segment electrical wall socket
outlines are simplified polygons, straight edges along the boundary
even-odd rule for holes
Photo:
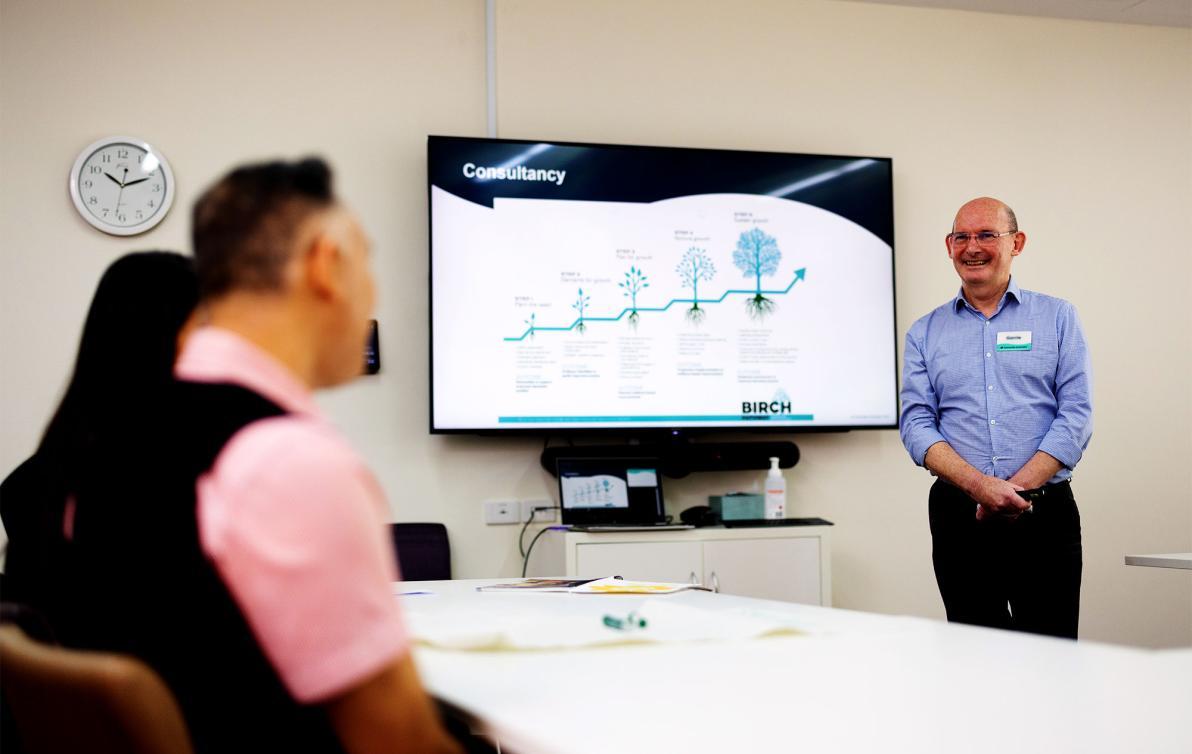
[[[552,501],[545,499],[520,500],[520,521],[524,523],[530,520],[533,508],[549,507],[554,505]],[[534,514],[533,520],[534,524],[543,523],[550,523],[555,521],[557,517],[557,511],[552,506],[551,510],[541,510]]]
[[[496,500],[484,502],[484,519],[486,524],[493,525],[516,524],[518,520],[519,508],[516,500]]]

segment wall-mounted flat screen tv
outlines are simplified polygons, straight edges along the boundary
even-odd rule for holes
[[[431,432],[602,432],[842,429],[895,427],[897,423],[892,162],[887,158],[429,136],[429,143]]]

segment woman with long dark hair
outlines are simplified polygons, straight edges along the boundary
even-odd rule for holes
[[[180,340],[197,304],[197,281],[192,260],[177,253],[153,251],[128,254],[112,263],[101,278],[84,325],[74,370],[59,406],[47,426],[36,452],[0,483],[0,514],[9,540],[2,589],[5,603],[23,603],[41,612],[53,624],[65,601],[73,522],[73,496],[87,462],[104,430],[117,425],[128,413],[169,383]]]

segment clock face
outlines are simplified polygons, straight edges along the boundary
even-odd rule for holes
[[[71,195],[76,207],[85,220],[98,229],[114,235],[133,235],[147,231],[158,224],[169,210],[174,194],[173,176],[165,159],[148,144],[131,138],[113,137],[92,144],[79,155],[71,174]]]

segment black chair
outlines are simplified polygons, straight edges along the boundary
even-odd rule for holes
[[[390,525],[392,541],[396,551],[399,570],[403,581],[447,580],[451,578],[450,551],[446,527],[440,523],[395,523]]]

